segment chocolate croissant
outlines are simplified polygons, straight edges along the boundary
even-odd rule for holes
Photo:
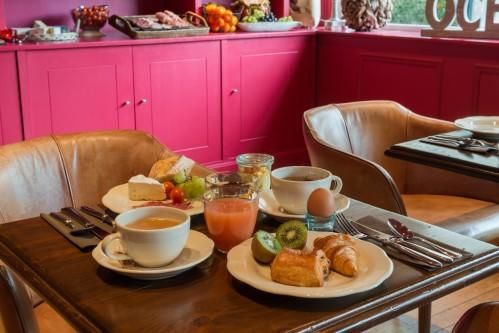
[[[358,272],[358,253],[355,247],[354,239],[348,235],[342,234],[336,234],[320,238],[314,239],[314,250],[323,250],[330,262],[330,268],[337,272],[350,277],[355,276]]]
[[[289,285],[307,287],[319,287],[323,286],[325,276],[327,276],[329,270],[328,268],[329,262],[325,258],[325,253],[321,250],[315,251],[312,253],[308,253],[298,250],[294,250],[287,248],[285,248],[279,252],[271,264],[271,277],[273,281],[284,284]]]

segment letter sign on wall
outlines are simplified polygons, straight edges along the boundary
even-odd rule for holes
[[[438,0],[427,0],[426,5],[426,17],[431,29],[421,31],[422,36],[435,37],[475,38],[499,39],[499,5],[498,0],[445,0],[445,7],[441,18],[437,16],[437,8]],[[481,14],[476,18],[470,18],[468,14],[470,11],[470,6],[479,4],[475,8],[481,8]],[[450,26],[454,20],[458,26]]]

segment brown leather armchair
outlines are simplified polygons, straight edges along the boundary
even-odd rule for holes
[[[394,144],[438,133],[448,132],[456,129],[452,123],[418,115],[396,103],[388,101],[366,101],[322,106],[304,112],[303,127],[305,140],[310,160],[312,165],[324,168],[341,177],[344,184],[342,192],[346,195],[382,208],[429,222],[478,239],[497,242],[499,237],[499,184],[434,168],[402,161],[385,156],[384,151]]]
[[[100,203],[102,196],[111,188],[119,184],[126,183],[131,176],[142,173],[147,175],[154,162],[173,154],[147,133],[135,131],[109,131],[44,137],[0,147],[0,216],[0,223],[4,223],[37,216],[42,212],[56,211],[67,206],[95,205]],[[42,314],[42,323],[49,323],[53,331],[71,330],[45,303],[35,309]],[[192,173],[203,176],[212,171],[197,164]],[[32,292],[32,300],[35,305],[41,302]],[[0,304],[5,300],[0,297]]]

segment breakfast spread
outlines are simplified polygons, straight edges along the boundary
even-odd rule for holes
[[[147,177],[143,175],[136,175],[129,179],[128,184],[128,191],[130,200],[139,201],[156,201],[165,200],[166,196],[163,185],[155,179]]]
[[[275,236],[263,230],[257,231],[252,239],[251,248],[252,254],[256,261],[262,264],[270,264],[271,279],[276,282],[288,285],[304,287],[322,287],[332,270],[347,277],[354,277],[359,273],[358,255],[353,238],[345,234],[332,234],[314,239],[312,250],[306,250],[308,232],[303,222],[292,220],[280,225],[276,231]]]

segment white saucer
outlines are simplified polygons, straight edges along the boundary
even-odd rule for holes
[[[292,219],[304,220],[306,215],[296,215],[285,212],[279,204],[274,195],[272,190],[268,190],[260,192],[259,205],[260,210],[274,218],[279,221],[286,221]],[[336,208],[336,213],[342,212],[348,209],[350,205],[350,199],[341,193],[334,196]]]
[[[149,268],[131,265],[125,265],[120,261],[111,259],[104,254],[101,247],[101,242],[92,250],[92,255],[99,265],[116,272],[136,279],[147,280],[155,280],[169,278],[184,272],[200,263],[206,259],[212,254],[214,246],[214,242],[204,234],[194,230],[190,230],[186,246],[181,253],[180,256],[171,263],[165,266],[156,268]],[[115,240],[108,246],[112,253],[118,251],[122,248],[119,240]]]
[[[499,139],[499,116],[473,116],[455,120],[455,125],[460,128],[473,132],[476,137],[488,138],[495,139]]]

